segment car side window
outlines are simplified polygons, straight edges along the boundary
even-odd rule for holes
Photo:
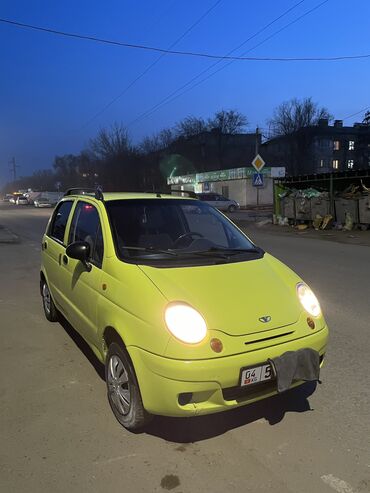
[[[101,268],[103,259],[104,247],[101,225],[99,215],[96,207],[86,202],[79,201],[76,206],[71,225],[68,244],[78,241],[82,241],[87,242],[90,246],[90,255],[89,260],[95,265]]]
[[[65,201],[60,203],[55,211],[54,215],[52,219],[48,233],[48,236],[62,243],[63,243],[64,239],[65,231],[68,220],[69,214],[70,214],[73,203],[72,201]]]

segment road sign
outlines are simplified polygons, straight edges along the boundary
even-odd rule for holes
[[[253,179],[252,183],[254,187],[261,187],[264,185],[263,176],[261,173],[254,173],[253,175]]]
[[[262,157],[261,157],[258,153],[254,159],[253,158],[252,165],[258,173],[261,172],[262,168],[265,166],[265,162]]]

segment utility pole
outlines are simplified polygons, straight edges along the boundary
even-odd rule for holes
[[[256,129],[255,140],[255,155],[257,156],[259,153],[259,129],[257,125]],[[256,205],[259,206],[259,187],[256,187]]]
[[[9,163],[11,166],[10,171],[13,175],[13,179],[14,183],[16,181],[17,173],[17,168],[21,167],[20,166],[16,164],[16,161],[14,156],[11,161]]]
[[[259,152],[259,128],[257,125],[256,129],[255,140],[255,155],[257,156]]]

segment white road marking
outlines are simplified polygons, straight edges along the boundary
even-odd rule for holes
[[[134,454],[129,454],[127,455],[114,457],[106,460],[98,461],[97,461],[92,462],[96,465],[104,465],[121,460],[128,459],[126,458],[136,457],[137,454],[133,453]]]
[[[355,493],[355,490],[346,482],[336,477],[331,474],[327,475],[325,475],[321,476],[321,479],[332,488],[339,493]]]

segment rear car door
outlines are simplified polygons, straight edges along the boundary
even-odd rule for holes
[[[90,344],[96,345],[97,333],[97,309],[101,288],[103,258],[104,256],[104,242],[101,221],[99,212],[96,206],[84,200],[79,200],[76,205],[69,230],[68,240],[68,244],[78,241],[86,241],[90,246],[90,256],[88,260],[91,266],[90,272],[79,260],[68,258],[64,259],[63,268],[67,273],[67,283],[66,290],[68,293],[70,320],[72,324]]]
[[[66,246],[66,231],[74,201],[72,200],[64,200],[58,204],[51,219],[46,233],[43,239],[42,248],[42,262],[51,294],[58,309],[64,314],[66,314],[67,302],[66,304],[64,289],[65,279],[63,279],[63,271],[61,268],[62,262],[62,258],[65,253]]]

